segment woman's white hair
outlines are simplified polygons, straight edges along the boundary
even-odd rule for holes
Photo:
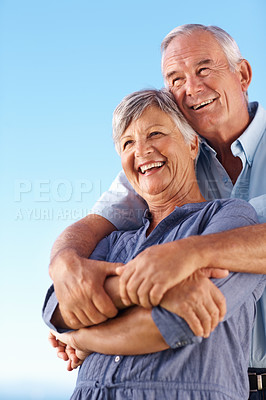
[[[148,107],[155,106],[170,116],[183,136],[186,143],[191,143],[197,134],[189,124],[179,110],[172,94],[166,89],[157,90],[155,89],[149,89],[145,90],[141,90],[133,93],[126,96],[116,108],[113,114],[113,140],[118,154],[121,154],[120,138],[132,122],[137,120]]]

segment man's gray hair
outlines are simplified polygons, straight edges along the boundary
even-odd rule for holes
[[[116,108],[113,114],[113,138],[116,150],[117,150],[118,154],[121,154],[120,140],[122,135],[132,122],[137,120],[148,107],[155,106],[170,116],[183,136],[186,143],[191,143],[197,134],[189,124],[179,110],[172,94],[166,89],[159,90],[153,89],[148,89],[135,92],[126,96]]]
[[[235,40],[225,31],[221,28],[216,26],[207,26],[200,24],[184,24],[186,25],[179,26],[173,29],[163,40],[161,45],[162,57],[162,62],[163,60],[165,51],[172,40],[180,35],[184,35],[188,36],[192,35],[196,31],[203,31],[208,32],[213,35],[216,40],[221,47],[227,59],[229,65],[232,71],[236,71],[235,70],[239,62],[243,60],[240,50]]]

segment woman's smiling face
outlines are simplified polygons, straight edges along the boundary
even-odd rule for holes
[[[138,119],[130,124],[121,137],[120,141],[122,166],[129,181],[138,194],[139,194],[148,202],[155,198],[166,202],[178,193],[181,196],[186,195],[187,188],[191,179],[195,179],[194,174],[194,163],[197,153],[198,145],[197,140],[190,144],[185,143],[184,139],[172,118],[166,113],[155,106],[149,106]]]

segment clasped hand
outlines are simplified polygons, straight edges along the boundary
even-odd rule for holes
[[[70,328],[77,329],[94,324],[98,324],[117,315],[118,310],[104,289],[104,284],[107,277],[116,274],[115,270],[117,266],[122,264],[91,260],[83,257],[79,257],[74,251],[66,250],[59,253],[52,262],[50,266],[50,272],[54,285],[55,292],[60,306],[61,315],[66,325]]]

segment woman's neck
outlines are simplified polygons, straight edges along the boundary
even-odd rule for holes
[[[165,218],[173,212],[176,207],[180,207],[184,205],[184,204],[205,202],[205,200],[200,191],[197,184],[196,182],[187,192],[178,193],[171,198],[165,201],[162,195],[160,199],[157,198],[146,200],[148,204],[151,216],[151,220],[150,225],[147,231],[147,237],[151,233],[154,228]]]

